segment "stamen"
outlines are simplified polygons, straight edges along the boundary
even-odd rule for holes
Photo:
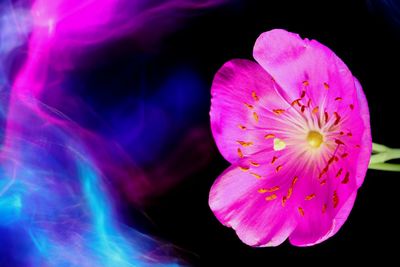
[[[257,191],[260,193],[271,193],[279,190],[279,186],[273,186],[275,187],[267,188],[262,188]]]
[[[334,112],[334,114],[336,118],[334,124],[335,125],[339,124],[340,120],[341,120],[341,116],[336,112]]]
[[[303,90],[300,97],[301,97],[301,99],[305,97],[306,93],[307,92]]]
[[[317,105],[314,109],[313,107],[312,113],[314,114],[318,113],[319,109],[319,108]]]
[[[346,158],[349,154],[347,153],[345,153],[341,155],[342,158]]]
[[[328,166],[330,165],[327,166],[323,169],[319,175],[319,177],[317,178],[321,179],[323,175],[327,173],[329,167]]]
[[[344,169],[340,168],[336,175],[336,178],[340,177],[341,173],[342,175],[343,170]]]
[[[329,119],[329,115],[328,112],[325,111],[324,114],[325,123],[327,123]]]
[[[335,139],[335,143],[338,145],[344,145],[344,144],[341,140],[337,139]]]
[[[262,178],[262,176],[256,173],[251,172],[250,174],[254,176],[255,178],[260,179]]]
[[[252,98],[256,101],[259,101],[259,97],[257,95],[255,91],[252,91],[251,96],[252,94]]]
[[[273,109],[273,111],[276,115],[280,115],[286,111],[283,109]]]
[[[264,136],[266,140],[267,139],[273,138],[276,136],[273,134],[268,134]]]
[[[281,188],[279,186],[276,186],[272,187],[268,189],[266,189],[268,193],[269,192],[274,192],[279,190]]]
[[[249,167],[245,167],[241,166],[238,168],[242,171],[247,172],[249,169]]]
[[[304,211],[302,207],[298,207],[298,211],[301,216],[304,216],[305,215]]]
[[[261,165],[259,163],[252,161],[251,160],[250,164],[255,167],[259,167]]]
[[[347,172],[344,178],[341,183],[343,184],[347,184],[349,182],[349,178],[350,174],[351,173]]]
[[[267,201],[271,201],[276,199],[277,197],[277,195],[275,194],[271,194],[273,195],[268,196],[265,198]]]
[[[329,89],[329,84],[325,82],[324,81],[324,85],[323,83],[325,89]]]
[[[305,80],[305,82],[304,80],[302,84],[305,86],[308,86],[309,85],[309,81]]]
[[[294,187],[298,179],[298,178],[296,175],[292,181],[292,183],[288,190],[287,195],[282,198],[282,206],[285,206],[286,201],[291,197],[293,190]]]
[[[340,97],[337,97],[336,96],[335,101],[341,101],[344,100]]]
[[[354,106],[355,105],[351,104],[349,106],[351,110],[354,110]]]
[[[253,109],[255,107],[253,105],[246,103],[244,103],[245,106],[250,109]]]
[[[298,179],[298,178],[296,175],[292,181],[292,185],[291,185],[293,188],[296,183]]]
[[[295,100],[291,103],[291,107],[292,106],[298,105],[300,107],[301,106],[300,102],[301,98]]]
[[[279,158],[277,156],[273,156],[271,163],[272,164],[276,163],[274,162]]]
[[[336,189],[333,193],[332,202],[333,200],[333,206],[335,209],[338,205],[339,203],[339,199]]]
[[[255,112],[253,112],[253,117],[256,122],[260,121],[259,120],[259,117],[257,113]]]
[[[283,196],[282,201],[282,206],[284,207],[287,200],[287,197],[285,196]]]
[[[309,201],[307,200],[313,200],[311,199],[315,198],[316,195],[314,193],[309,195],[308,194],[305,198],[305,200]]]
[[[237,150],[239,158],[243,158],[244,157],[243,153],[239,147]]]
[[[246,126],[240,125],[237,126],[242,130],[246,130],[247,129]]]
[[[237,142],[244,147],[252,146],[253,144],[253,142],[238,141]]]
[[[280,165],[276,167],[276,172],[278,172],[282,169],[283,165]]]

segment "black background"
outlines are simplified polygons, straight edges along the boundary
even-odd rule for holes
[[[400,14],[395,8],[400,6],[396,1],[363,0],[349,1],[248,1],[234,1],[218,8],[202,12],[182,25],[177,30],[161,40],[156,49],[141,57],[141,64],[147,68],[146,76],[155,83],[165,75],[171,66],[190,65],[198,72],[207,85],[206,89],[208,94],[214,74],[223,63],[234,58],[252,58],[252,51],[255,40],[262,32],[275,28],[281,28],[298,33],[303,37],[317,40],[331,48],[349,67],[362,84],[369,102],[373,138],[375,142],[394,147],[400,147],[397,128],[400,100],[397,93],[400,89],[399,71],[400,53]],[[159,196],[143,209],[152,224],[151,233],[175,245],[184,262],[196,266],[266,266],[305,263],[309,265],[344,261],[349,259],[362,260],[396,261],[398,249],[397,241],[400,237],[398,216],[399,206],[400,175],[396,173],[369,171],[348,220],[337,234],[322,244],[306,248],[296,248],[287,242],[276,248],[251,248],[240,242],[233,231],[221,225],[215,218],[208,206],[209,189],[216,178],[229,165],[218,152],[213,142],[209,128],[209,99],[205,100],[193,116],[196,124],[207,129],[212,149],[208,152],[212,159],[205,167],[190,175],[172,189]],[[122,95],[132,93],[127,91],[118,93]]]

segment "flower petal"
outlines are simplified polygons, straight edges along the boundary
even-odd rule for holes
[[[337,97],[347,100],[351,100],[354,92],[354,83],[352,74],[344,63],[327,47],[314,40],[303,39],[297,34],[291,33],[284,30],[277,29],[262,33],[257,40],[254,49],[253,55],[256,60],[274,79],[285,91],[288,101],[295,99],[304,91],[315,106],[317,102],[321,111],[326,109],[331,114],[331,107]]]
[[[218,147],[221,153],[229,162],[233,163],[244,157],[267,148],[273,149],[273,137],[278,136],[287,125],[287,120],[283,119],[280,113],[291,106],[278,92],[279,88],[268,73],[256,63],[248,60],[233,60],[228,62],[220,69],[216,75],[212,85],[211,124],[212,131]],[[270,137],[269,143],[264,141]]]
[[[282,243],[289,236],[296,226],[298,214],[296,204],[299,202],[296,183],[301,180],[294,176],[296,172],[299,173],[302,166],[294,164],[292,157],[291,151],[280,151],[276,152],[272,151],[264,151],[254,154],[250,159],[242,159],[236,164],[227,169],[217,180],[211,188],[209,199],[209,204],[215,215],[221,223],[234,229],[241,240],[245,243],[251,246],[276,246]],[[271,158],[277,158],[273,164],[271,164]],[[293,162],[293,164],[289,165],[283,165],[288,162]]]

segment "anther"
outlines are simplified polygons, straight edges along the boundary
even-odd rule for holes
[[[340,120],[341,120],[341,116],[336,112],[334,112],[334,114],[336,118],[334,124],[335,125],[339,124]]]
[[[239,147],[237,150],[239,158],[243,158],[244,156],[242,151]]]
[[[267,139],[273,138],[276,136],[273,134],[268,134],[264,136],[266,140]]]
[[[255,167],[259,167],[261,165],[259,163],[252,161],[251,160],[250,164]]]
[[[251,96],[252,94],[252,98],[256,101],[259,101],[259,97],[257,96],[256,92],[252,91]]]
[[[308,200],[306,201],[314,199],[316,195],[313,193],[314,194],[307,195],[305,198],[305,200]]]
[[[333,193],[332,202],[333,200],[333,206],[335,209],[338,205],[339,203],[339,199],[336,189]]]
[[[325,111],[324,114],[325,123],[327,123],[329,119],[329,115],[328,112]]]
[[[255,112],[253,112],[253,117],[256,122],[260,121],[259,120],[259,117],[257,113]]]
[[[304,216],[305,215],[304,211],[302,207],[298,207],[298,211],[301,216]]]
[[[242,171],[247,172],[249,169],[249,167],[245,167],[241,166],[238,168]]]
[[[347,184],[349,182],[349,178],[350,174],[351,173],[347,172],[341,183],[343,184]]]
[[[283,165],[280,165],[276,167],[276,172],[278,172],[282,169]]]
[[[268,201],[274,200],[278,197],[277,196],[276,194],[272,194],[272,195],[266,197],[265,199]]]
[[[247,147],[253,145],[253,143],[252,142],[238,141],[237,142],[244,147]]]
[[[256,178],[259,179],[263,178],[262,177],[262,176],[256,173],[251,172],[250,174]]]
[[[335,143],[338,145],[344,145],[344,144],[341,140],[337,139],[335,139]]]
[[[245,106],[250,109],[253,109],[255,107],[253,105],[246,103],[244,103]]]
[[[274,109],[273,112],[277,115],[282,115],[280,114],[284,113],[285,110],[283,109]]]
[[[291,104],[291,106],[299,105],[298,106],[300,107],[301,106],[300,101],[302,99],[298,99],[294,100]]]
[[[341,173],[342,175],[343,170],[344,169],[340,168],[336,175],[336,178],[340,177]]]

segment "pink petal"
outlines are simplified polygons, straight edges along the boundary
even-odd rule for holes
[[[273,112],[274,109],[287,109],[290,105],[278,92],[280,89],[271,78],[269,74],[256,63],[248,60],[233,60],[228,62],[218,71],[213,82],[212,89],[212,102],[210,114],[211,118],[211,128],[218,147],[222,155],[231,163],[238,161],[243,153],[244,157],[268,148],[272,149],[272,139],[265,143],[266,134],[275,134],[286,127],[287,122],[276,116]]]
[[[251,159],[242,159],[236,164],[227,169],[217,180],[211,189],[209,200],[209,204],[215,215],[221,223],[234,229],[241,240],[245,243],[251,246],[276,246],[285,241],[297,225],[297,219],[299,216],[296,205],[299,200],[299,196],[296,182],[301,179],[295,179],[295,173],[300,173],[303,166],[295,164],[292,157],[292,152],[289,147],[289,151],[285,152],[263,151],[252,156]],[[289,187],[292,187],[292,193],[283,205],[283,197],[288,195]],[[280,157],[271,165],[271,159],[275,156]],[[257,162],[258,166],[251,165]],[[261,176],[256,178],[254,174]],[[260,192],[263,189],[268,192]],[[284,165],[290,162],[293,164]],[[243,168],[249,168],[244,171]]]
[[[307,95],[315,105],[323,105],[329,112],[331,104],[335,103],[334,99],[339,96],[346,100],[352,99],[352,94],[355,90],[353,76],[345,64],[327,47],[314,40],[303,39],[297,34],[291,33],[284,30],[277,29],[262,33],[256,42],[253,55],[256,60],[275,80],[285,91],[289,99],[296,99],[304,89],[307,93]],[[330,87],[327,91],[325,87]]]

